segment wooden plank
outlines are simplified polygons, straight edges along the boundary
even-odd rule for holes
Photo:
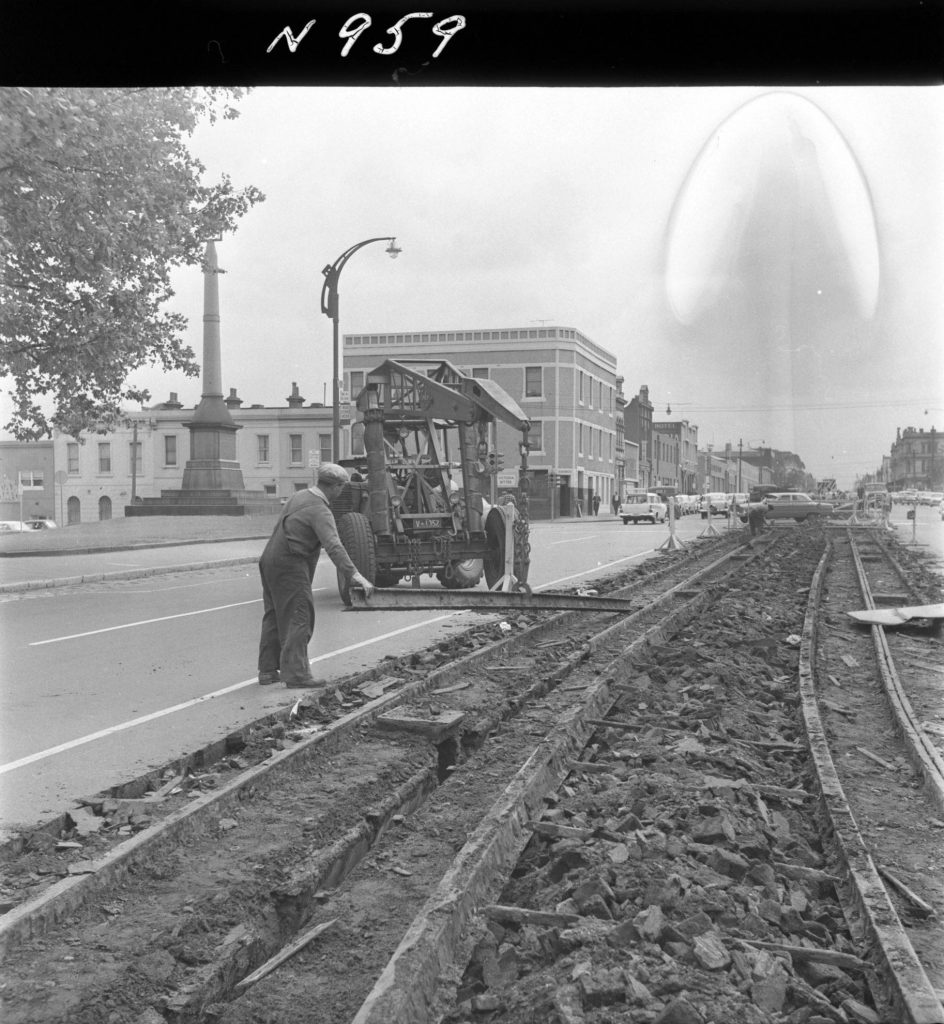
[[[275,970],[283,963],[296,954],[319,935],[336,923],[337,918],[318,924],[297,938],[253,972],[237,983],[235,987],[237,991],[242,992]]]
[[[584,919],[578,914],[539,911],[504,905],[490,905],[482,908],[482,914],[486,917],[497,922],[521,924],[527,924],[567,928],[578,924]]]
[[[867,962],[858,957],[835,950],[806,947],[758,940],[741,939],[735,941],[757,948],[788,953],[794,960],[829,964],[844,970],[866,971],[870,968]]]

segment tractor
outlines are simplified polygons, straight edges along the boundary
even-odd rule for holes
[[[484,575],[488,589],[526,589],[530,550],[529,545],[527,460],[529,421],[515,401],[494,381],[467,376],[447,361],[410,360],[409,364],[388,360],[367,375],[365,386],[356,397],[358,416],[354,436],[362,430],[364,454],[343,461],[352,477],[333,506],[340,538],[359,571],[378,587],[392,587],[407,578],[418,588],[422,574],[434,575],[446,589],[474,588]],[[492,480],[502,468],[502,455],[493,449],[493,424],[499,419],[522,433],[518,496],[504,495],[500,505],[489,504]],[[339,592],[345,604],[352,604],[347,581],[338,573]]]

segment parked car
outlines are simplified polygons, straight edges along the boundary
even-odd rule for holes
[[[34,530],[52,529],[57,528],[57,524],[53,520],[45,519],[35,519],[29,521],[25,524],[27,528]]]
[[[815,500],[807,494],[799,492],[780,492],[768,494],[764,500],[767,507],[766,519],[770,520],[783,519],[792,519],[801,522],[815,516],[832,514],[833,504],[829,502]]]
[[[631,521],[635,524],[642,520],[646,520],[653,524],[665,522],[667,515],[667,507],[655,493],[643,491],[629,491],[624,496],[619,508],[619,515],[624,525]]]
[[[9,532],[20,532],[29,528],[27,525],[19,521],[0,521],[0,532],[4,533]]]

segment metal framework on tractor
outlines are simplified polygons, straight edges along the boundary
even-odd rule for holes
[[[368,374],[365,386],[357,397],[358,423],[363,425],[364,456],[343,461],[352,472],[352,481],[334,505],[339,533],[359,571],[381,587],[393,586],[405,577],[418,587],[422,573],[434,575],[450,590],[474,586],[483,574],[490,589],[506,575],[507,538],[513,536],[515,578],[526,583],[529,554],[527,510],[527,460],[529,420],[514,400],[494,381],[466,376],[448,361],[411,360],[409,364],[388,360]],[[494,450],[490,427],[498,419],[521,431],[519,485],[513,509],[488,506],[492,479],[501,467],[501,455]],[[341,577],[338,585],[346,604],[352,602]]]

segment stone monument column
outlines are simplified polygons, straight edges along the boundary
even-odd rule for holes
[[[236,454],[236,431],[241,428],[233,421],[229,408],[223,400],[221,361],[219,285],[219,271],[215,243],[211,240],[206,244],[204,276],[203,361],[202,367],[203,387],[201,400],[191,420],[184,422],[190,432],[190,456],[183,475],[182,487],[183,491],[212,490],[241,491],[245,488],[242,473]]]

